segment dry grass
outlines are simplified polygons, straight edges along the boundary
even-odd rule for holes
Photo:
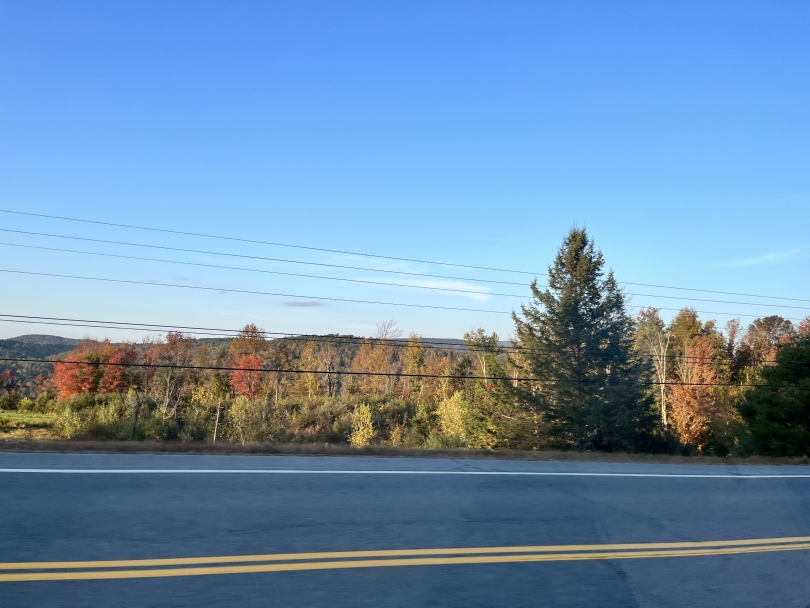
[[[50,440],[54,438],[50,430],[55,418],[53,414],[47,414],[27,412],[15,412],[2,411],[0,415],[0,441],[9,440],[13,441],[24,440]]]
[[[154,453],[242,455],[288,455],[378,457],[399,458],[404,457],[421,458],[548,461],[647,463],[665,464],[740,465],[805,465],[810,463],[809,458],[774,458],[758,456],[745,458],[725,458],[705,456],[682,456],[647,454],[610,453],[563,451],[500,451],[404,448],[389,446],[370,446],[357,448],[348,445],[276,444],[267,443],[243,445],[225,443],[155,442],[81,441],[75,440],[56,441],[22,437],[0,442],[0,451],[13,452],[89,453]]]

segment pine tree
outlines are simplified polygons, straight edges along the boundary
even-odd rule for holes
[[[487,334],[482,327],[466,333],[464,337],[468,352],[474,356],[475,362],[469,359],[470,363],[469,373],[477,377],[469,384],[466,391],[468,404],[465,417],[465,436],[469,447],[488,449],[523,449],[533,447],[531,440],[531,423],[509,389],[509,384],[503,380],[507,375],[497,333]]]
[[[559,447],[605,450],[635,450],[644,447],[655,427],[655,418],[649,397],[640,381],[645,367],[633,355],[633,322],[626,311],[624,297],[611,271],[604,275],[604,260],[584,229],[573,228],[565,238],[548,273],[548,288],[541,292],[536,279],[531,283],[532,303],[521,307],[522,317],[513,313],[523,374],[540,380],[520,384],[517,389],[525,402],[537,412],[542,429],[537,435],[547,437],[550,444]]]

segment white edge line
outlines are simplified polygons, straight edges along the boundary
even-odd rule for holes
[[[798,474],[776,475],[761,474],[757,475],[711,474],[630,473],[568,472],[487,471],[448,471],[426,470],[325,470],[303,469],[86,469],[0,468],[0,474],[271,474],[334,475],[467,475],[490,476],[526,476],[549,477],[620,477],[643,478],[693,478],[746,479],[787,479],[810,478],[810,474]]]

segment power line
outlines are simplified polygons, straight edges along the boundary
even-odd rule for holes
[[[147,231],[205,238],[289,248],[372,258],[447,266],[461,268],[530,275],[545,274],[526,271],[496,268],[418,259],[379,255],[298,245],[225,236],[132,225],[74,218],[0,209],[0,212],[21,215],[107,226]]]
[[[239,293],[243,294],[298,298],[308,300],[329,301],[418,308],[428,309],[473,312],[491,314],[512,315],[513,311],[504,311],[420,304],[377,301],[281,293],[227,288],[185,285],[156,282],[81,276],[6,269],[0,269],[1,272],[24,275],[36,276],[128,284],[178,288],[226,293]],[[738,317],[748,317],[759,318],[759,315],[744,313],[736,313],[712,311],[699,311],[694,311],[701,314],[724,315]],[[682,309],[659,307],[658,310],[677,311]],[[627,308],[645,308],[641,306],[628,305]],[[804,319],[786,318],[791,321],[801,321]]]
[[[521,298],[525,297],[518,294],[510,294],[448,288],[423,286],[355,279],[306,274],[228,266],[182,261],[133,256],[47,247],[12,243],[0,242],[0,245],[70,253],[123,259],[164,263],[219,269],[308,278],[394,287],[398,287],[467,294]]]
[[[22,358],[0,358],[0,361],[11,362],[22,362],[81,365],[96,367],[107,366],[145,368],[237,372],[309,374],[411,378],[428,378],[474,380],[494,380],[516,382],[535,382],[543,384],[605,384],[605,379],[584,380],[580,381],[563,379],[550,380],[532,377],[489,376],[485,378],[473,375],[396,373],[392,372],[371,372],[348,370],[310,370],[297,368],[293,369],[221,366],[178,365],[170,364],[148,363],[92,362],[77,360],[34,359]],[[724,386],[743,387],[768,387],[763,384],[705,383],[642,381],[630,381],[612,380],[612,385],[679,386],[712,387]],[[777,388],[789,388],[810,389],[807,385],[792,385],[781,385]]]
[[[69,275],[5,269],[0,269],[1,272],[26,275],[94,281],[139,285],[179,288],[208,291],[296,298],[312,300],[370,304],[444,310],[460,311],[509,315],[512,312],[481,309],[474,309],[458,307],[405,303],[400,303],[316,296],[289,294],[228,288],[197,286],[155,282],[82,276],[78,275]]]
[[[109,325],[77,322],[71,323],[52,321],[38,321],[18,319],[11,319],[1,318],[0,322],[37,325],[42,325],[64,327],[99,329],[112,329],[128,331],[149,331],[150,328],[133,326],[119,325]],[[202,336],[213,339],[225,339],[238,337],[238,333],[218,333],[190,330],[179,332],[191,336]],[[151,328],[151,330],[162,332],[167,330],[161,329]],[[172,333],[173,329],[170,328],[167,333]],[[16,338],[8,338],[8,340],[13,340]]]
[[[380,273],[442,279],[467,281],[472,280],[495,284],[513,285],[525,287],[527,283],[521,282],[502,281],[489,279],[471,279],[467,277],[458,277],[398,270],[378,269],[373,268],[286,259],[252,255],[184,248],[92,238],[0,228],[0,232],[5,232],[52,238],[57,238],[106,244],[127,246],[190,253],[266,261],[352,270]]]
[[[189,236],[292,248],[349,255],[354,255],[371,258],[405,261],[462,268],[539,276],[548,276],[543,272],[534,272],[510,269],[503,269],[425,260],[414,259],[328,249],[224,236],[115,223],[11,210],[0,209],[0,213],[4,213],[91,224]],[[810,302],[810,299],[806,299],[693,288],[633,282],[620,281],[619,284],[667,289],[749,297],[806,302]],[[390,272],[400,274],[410,274],[418,276],[437,276],[435,275],[374,269],[353,268],[356,269],[377,272]],[[480,279],[475,280],[485,282],[523,285],[519,283]],[[313,264],[313,263],[288,260],[276,260],[290,263]],[[41,235],[62,238],[81,238],[55,235]],[[439,277],[451,279],[466,280],[458,277]],[[331,265],[340,268],[352,268],[348,266]],[[146,245],[130,244],[134,246],[155,247]],[[10,232],[25,233],[21,231],[6,230]],[[215,255],[236,255],[234,254],[223,254],[211,253]],[[328,266],[328,264],[314,264]]]
[[[453,293],[519,298],[526,298],[527,296],[516,294],[480,291],[428,286],[410,285],[405,284],[327,276],[230,266],[164,259],[67,249],[23,244],[0,242],[0,245],[33,249],[130,260],[154,262],[218,269],[307,278],[364,284]],[[689,297],[627,292],[623,295],[630,296],[660,298],[701,302],[781,308],[810,311],[810,307],[796,306],[781,304],[742,302]]]
[[[127,322],[76,319],[4,314],[0,313],[0,322],[11,322],[60,326],[127,330],[136,331],[157,330],[170,332],[179,330],[188,335],[201,335],[212,338],[226,339],[239,337],[241,330],[186,326],[173,326]],[[350,336],[310,335],[260,330],[263,336],[275,336],[275,340],[283,340],[332,344],[347,344],[356,345],[366,343],[380,344],[400,348],[407,348],[411,345],[407,339],[399,338],[369,338]],[[419,345],[427,349],[460,352],[470,350],[465,343],[432,341],[419,338]],[[511,346],[497,346],[501,352],[552,352],[550,348]],[[729,358],[720,355],[711,357],[679,356],[671,355],[678,360],[724,362],[729,364]],[[601,352],[584,351],[589,354],[596,354],[608,359],[616,357]],[[656,359],[656,355],[645,353],[634,353],[638,356]],[[774,359],[759,359],[759,363],[773,363]]]
[[[709,293],[747,297],[752,297],[768,299],[804,302],[810,302],[810,299],[793,298],[789,297],[753,294],[694,288],[670,286],[655,284],[640,283],[623,281],[617,281],[619,284],[675,290]]]
[[[359,279],[348,279],[340,277],[327,277],[320,275],[305,274],[294,272],[284,272],[277,270],[266,270],[254,268],[245,268],[237,266],[222,266],[218,264],[204,264],[200,262],[185,262],[177,260],[164,260],[157,258],[149,258],[127,255],[120,255],[112,253],[100,253],[93,251],[79,251],[75,249],[62,249],[55,247],[43,247],[36,245],[22,245],[15,243],[6,243],[0,242],[0,245],[6,245],[12,247],[24,247],[30,249],[42,249],[48,251],[55,251],[129,260],[138,260],[148,262],[157,262],[165,264],[180,264],[184,266],[199,266],[205,268],[215,268],[223,270],[236,270],[246,272],[258,272],[264,274],[272,274],[311,279],[320,279],[330,281],[341,281],[351,283],[363,283],[369,285],[380,285],[388,287],[404,287],[408,289],[425,289],[433,291],[443,291],[456,293],[471,294],[482,296],[503,296],[513,298],[522,298],[526,296],[510,293],[496,293],[485,291],[476,291],[469,289],[455,289],[448,287],[429,287],[422,285],[407,285],[400,283],[387,283],[383,281],[371,281]],[[770,306],[778,306],[777,303]]]

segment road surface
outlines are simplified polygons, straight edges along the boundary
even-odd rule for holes
[[[810,607],[810,467],[761,467],[332,457],[26,454],[0,453],[0,606],[433,606],[735,606]]]

